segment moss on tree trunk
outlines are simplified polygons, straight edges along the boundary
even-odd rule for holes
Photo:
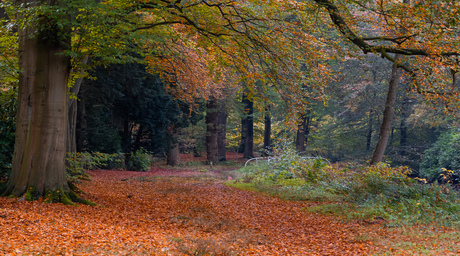
[[[26,200],[35,200],[42,197],[51,202],[60,202],[71,205],[73,202],[90,203],[78,197],[68,184],[66,174],[66,141],[67,95],[68,90],[67,86],[70,70],[70,57],[62,54],[70,45],[70,28],[57,29],[53,24],[36,24],[19,30],[19,67],[21,71],[19,78],[18,111],[16,121],[15,149],[13,158],[11,175],[1,194],[7,196],[22,197]],[[27,0],[17,1],[17,5],[34,5],[40,3]],[[54,2],[50,4],[66,4],[63,2]],[[37,30],[37,26],[48,29]]]

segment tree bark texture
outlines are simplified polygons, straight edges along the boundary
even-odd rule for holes
[[[382,123],[380,128],[379,139],[371,160],[370,165],[374,165],[382,161],[388,142],[390,136],[391,130],[391,126],[394,114],[396,98],[401,76],[402,70],[398,68],[397,64],[393,64],[392,68],[391,77],[389,84],[388,92],[384,111]],[[398,53],[395,57],[396,60],[399,60],[401,56]]]
[[[212,165],[217,163],[219,159],[218,158],[218,111],[219,113],[218,107],[218,103],[215,98],[211,98],[207,101],[206,108],[206,115],[205,120],[207,132],[206,130],[206,145],[207,159],[207,163]]]
[[[244,105],[244,126],[242,130],[244,134],[244,147],[243,157],[248,159],[250,158],[254,158],[253,147],[254,136],[253,125],[253,101],[247,97],[247,92],[243,92],[243,99],[242,101]]]
[[[271,143],[271,123],[270,106],[266,107],[266,110],[264,118],[264,153],[263,151],[264,156],[268,156],[272,150]]]
[[[86,112],[85,99],[83,96],[80,101],[77,102],[78,105],[77,110],[76,134],[76,146],[77,152],[86,151],[87,151],[87,147],[88,143],[86,137],[87,139],[87,133]]]
[[[70,40],[59,42],[47,38],[58,38],[58,34],[32,36],[36,28],[31,26],[19,31],[19,47],[20,51],[19,64],[21,72],[19,78],[19,92],[15,149],[12,166],[12,172],[4,194],[11,194],[19,197],[29,191],[33,194],[34,199],[53,191],[69,190],[66,177],[66,168],[65,161],[66,155],[65,140],[66,136],[67,98],[67,85],[70,68],[70,58],[62,54],[63,50],[70,44]]]
[[[238,153],[244,153],[246,138],[246,130],[247,125],[246,123],[247,121],[245,117],[244,116],[241,120],[241,130],[240,128],[241,133],[241,137],[238,149],[237,150]]]
[[[309,133],[310,122],[310,118],[309,113],[305,114],[301,114],[301,121],[299,125],[298,126],[296,141],[296,149],[299,153],[301,152],[305,152],[306,148],[306,143],[307,137]]]
[[[218,115],[218,157],[219,161],[226,161],[226,134],[227,116],[227,111],[225,101],[222,100],[220,103]]]
[[[369,113],[368,120],[368,131],[366,141],[366,151],[369,151],[371,146],[372,139],[373,127],[373,110],[371,109]]]
[[[31,24],[27,27],[19,30],[19,68],[21,72],[19,76],[18,109],[16,123],[15,146],[11,175],[6,185],[2,190],[2,195],[24,196],[25,200],[35,200],[44,196],[46,201],[68,204],[79,202],[93,205],[95,204],[82,199],[74,192],[75,186],[67,181],[66,172],[66,149],[67,87],[70,70],[70,57],[61,53],[70,47],[71,39],[70,35],[71,27],[60,28],[55,20],[47,20],[39,30],[36,24]],[[47,3],[25,0],[15,2],[19,6],[29,6]],[[66,4],[59,1],[51,1],[51,5]]]
[[[76,138],[77,120],[77,113],[78,107],[77,100],[73,97],[68,100],[68,114],[66,126],[66,151],[72,153],[77,152],[77,142]],[[78,96],[83,80],[83,78],[77,78],[72,88],[70,88],[70,94],[75,97]],[[88,60],[87,57],[82,60],[82,64],[86,64]]]
[[[179,164],[180,160],[180,155],[179,144],[177,141],[178,133],[179,132],[175,131],[172,136],[173,136],[175,143],[172,147],[167,154],[167,165],[175,166],[175,165]]]

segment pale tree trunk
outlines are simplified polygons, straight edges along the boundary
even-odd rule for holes
[[[227,111],[226,107],[225,100],[221,100],[219,109],[218,118],[218,157],[219,161],[226,161],[226,134],[227,116]]]
[[[393,64],[386,102],[383,117],[382,123],[380,129],[379,137],[378,142],[373,155],[370,165],[374,165],[382,161],[387,146],[391,131],[391,126],[394,114],[395,108],[395,103],[400,80],[402,73],[402,69],[398,68],[397,64]],[[395,57],[396,60],[399,60],[401,56],[398,53]]]
[[[77,152],[76,131],[77,123],[77,105],[78,107],[77,100],[73,97],[68,100],[67,104],[68,108],[68,115],[66,125],[66,151],[72,153]],[[71,89],[70,87],[70,95],[77,97],[80,90],[83,78],[79,78],[75,80],[75,83]],[[86,56],[82,61],[82,64],[86,64],[88,59]]]
[[[207,101],[206,108],[206,115],[205,119],[206,127],[206,141],[207,163],[211,165],[218,162],[218,133],[218,106],[216,98],[211,98]]]
[[[76,103],[78,104],[77,111],[76,133],[76,150],[79,151],[87,151],[87,144],[88,146],[87,137],[87,132],[86,115],[85,98],[83,97]]]
[[[167,165],[169,165],[174,166],[179,164],[180,162],[180,155],[179,144],[177,141],[178,136],[178,132],[174,130],[173,134],[174,144],[167,154]]]
[[[45,31],[40,34],[33,34],[36,29],[33,25],[19,31],[19,67],[21,71],[19,78],[18,111],[16,125],[15,150],[13,158],[11,176],[3,190],[3,195],[24,196],[26,200],[34,200],[43,196],[50,201],[56,201],[70,204],[74,201],[83,201],[71,189],[67,181],[65,160],[66,156],[65,140],[66,136],[67,98],[67,85],[70,68],[70,58],[62,54],[63,50],[70,46],[70,36],[64,37],[71,30],[53,31]],[[30,4],[30,1],[22,1],[17,4]]]

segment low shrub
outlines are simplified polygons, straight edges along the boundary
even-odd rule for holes
[[[97,169],[110,170],[114,170],[125,169],[135,171],[145,171],[149,170],[151,162],[151,155],[147,152],[143,150],[139,150],[134,153],[129,154],[129,160],[127,164],[125,164],[125,154],[121,153],[109,154],[97,152],[91,153],[87,152],[69,153],[67,155],[67,176],[70,181],[77,181],[82,179],[86,180],[90,177],[86,174],[85,170],[93,170]]]
[[[151,165],[152,159],[151,155],[146,151],[143,149],[141,149],[129,154],[129,156],[126,168],[129,170],[136,171],[147,171],[149,170]]]
[[[286,199],[298,200],[325,201],[329,203],[315,207],[312,211],[333,212],[353,218],[369,219],[377,217],[406,224],[413,223],[435,223],[445,226],[455,225],[460,227],[460,193],[452,189],[448,183],[441,185],[437,183],[427,185],[426,180],[409,177],[411,170],[407,167],[392,167],[388,164],[383,163],[373,166],[368,166],[353,164],[341,165],[332,165],[321,159],[304,159],[288,151],[288,157],[280,155],[264,162],[260,161],[256,164],[251,164],[239,170],[240,174],[232,183],[245,183],[247,187]],[[454,172],[446,170],[443,175],[447,179],[452,179]],[[278,153],[283,155],[283,150]]]
[[[433,146],[429,149],[424,152],[420,166],[420,176],[429,180],[432,181],[439,179],[443,169],[444,168],[448,170],[460,170],[460,133],[457,129],[453,129],[441,135]]]

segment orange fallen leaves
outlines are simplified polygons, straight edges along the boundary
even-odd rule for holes
[[[375,252],[378,248],[370,241],[356,239],[356,235],[372,230],[379,232],[376,227],[316,214],[309,214],[301,210],[309,204],[304,202],[289,202],[248,191],[243,191],[227,187],[218,180],[192,176],[198,173],[159,169],[153,169],[149,172],[143,173],[120,171],[91,171],[92,181],[86,181],[79,187],[88,193],[83,197],[101,205],[97,207],[82,205],[75,207],[58,204],[45,204],[40,201],[32,202],[17,201],[13,199],[0,198],[0,255],[11,255],[49,254],[56,255],[188,255],[229,255],[235,253],[242,255],[363,255]]]

